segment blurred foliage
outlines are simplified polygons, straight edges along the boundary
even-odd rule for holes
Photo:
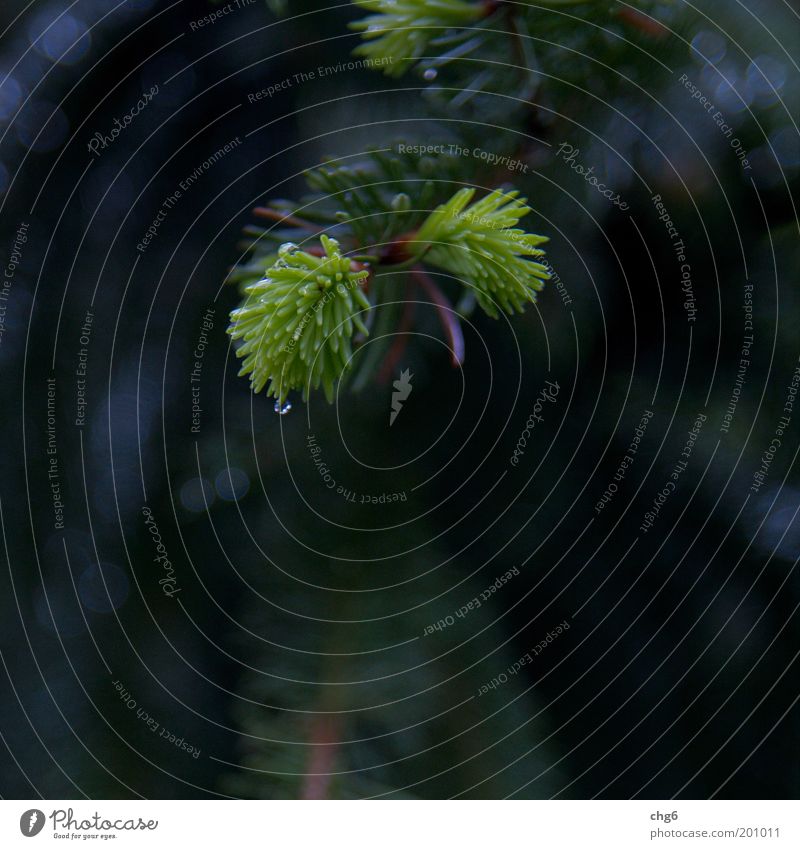
[[[308,792],[309,763],[334,773],[327,795],[548,795],[766,798],[797,797],[800,768],[785,759],[800,743],[793,687],[769,685],[795,677],[798,531],[794,517],[800,490],[790,451],[776,458],[768,487],[743,509],[743,498],[773,429],[797,355],[798,182],[799,36],[791,8],[765,0],[747,4],[636,4],[672,33],[598,3],[531,9],[508,3],[463,32],[441,33],[399,82],[368,69],[331,75],[251,105],[247,95],[300,70],[341,63],[361,39],[347,28],[364,10],[299,0],[281,22],[261,4],[152,53],[187,28],[186,11],[166,3],[133,2],[93,27],[83,58],[63,64],[30,44],[29,21],[5,41],[3,63],[20,89],[3,85],[2,180],[6,247],[22,221],[31,219],[31,239],[20,263],[0,353],[7,399],[0,481],[8,569],[1,570],[3,683],[3,794],[6,798],[296,796]],[[414,395],[390,432],[387,384],[364,380],[359,400],[313,406],[314,430],[341,485],[366,489],[344,445],[322,435],[343,432],[375,466],[404,464],[441,435],[443,416],[454,422],[418,466],[432,480],[417,502],[428,524],[403,525],[403,514],[322,492],[300,416],[281,417],[251,396],[225,341],[224,320],[239,294],[218,284],[239,260],[269,265],[293,228],[251,227],[241,257],[230,251],[252,207],[277,195],[309,197],[272,207],[318,220],[334,236],[348,225],[372,239],[393,237],[392,216],[340,221],[340,192],[383,211],[410,198],[414,227],[454,193],[457,170],[471,164],[470,183],[489,191],[513,183],[531,200],[531,230],[548,235],[548,263],[555,273],[534,307],[510,325],[476,317],[462,383],[440,346],[418,340],[402,358],[415,377]],[[96,292],[89,423],[60,437],[70,531],[55,535],[40,484],[47,443],[41,417],[46,377],[73,380],[75,339]],[[551,376],[571,385],[565,420],[540,429],[543,451],[531,450],[517,476],[496,485],[510,448],[495,438]],[[629,548],[637,523],[686,440],[683,426],[709,398],[709,433],[697,443],[690,502],[663,512],[664,535]],[[221,161],[185,207],[177,208],[131,278],[131,257],[164,197],[216,148],[258,125],[267,127],[254,144]],[[419,162],[423,182],[381,175],[393,160],[365,150],[394,148],[404,143],[456,143],[527,162],[527,173],[434,155]],[[210,302],[218,308],[203,380],[225,389],[225,409],[208,409],[200,436],[187,439],[188,375],[201,319]],[[659,192],[686,243],[704,321],[688,332],[669,242],[650,198]],[[729,438],[712,438],[736,379],[745,280],[755,283],[753,361]],[[165,88],[148,124],[135,125],[86,172],[88,130],[107,128],[156,81]],[[613,510],[586,524],[645,408],[658,416]],[[138,512],[146,499],[185,580],[179,608],[153,581],[152,546]],[[575,611],[571,634],[497,692],[465,700]],[[112,682],[118,678],[157,720],[203,749],[197,761],[161,743],[120,701]],[[450,629],[423,637],[425,627],[455,612],[511,565],[521,565],[512,588]],[[636,229],[555,152],[566,142],[629,202]],[[389,277],[377,299],[372,339],[399,325],[406,277]],[[745,172],[725,135],[679,81],[684,73],[714,101],[749,154]],[[130,590],[115,607],[96,604],[98,563]],[[371,492],[410,492],[419,481],[403,468],[371,477]],[[66,132],[53,148],[36,141],[41,105]],[[416,330],[442,336],[434,310],[417,305]],[[329,521],[317,521],[298,492],[310,494]],[[494,369],[479,353],[481,337],[504,368]],[[28,4],[0,7],[4,28]],[[64,11],[58,4],[37,4],[48,23]],[[62,335],[55,369],[51,341],[58,326]],[[75,415],[59,397],[60,422]],[[289,534],[314,539],[312,552]],[[153,131],[153,149],[136,154]]]

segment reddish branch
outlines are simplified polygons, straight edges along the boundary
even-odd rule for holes
[[[653,38],[660,39],[669,35],[669,29],[664,25],[658,21],[640,11],[627,7],[623,7],[618,9],[616,13],[621,20],[628,25]]]
[[[421,255],[418,251],[412,250],[409,246],[417,242],[417,231],[413,230],[399,235],[390,242],[386,244],[381,253],[380,258],[381,264],[394,265],[408,262]]]
[[[435,305],[439,319],[447,337],[451,354],[451,360],[453,367],[459,367],[463,364],[465,355],[465,345],[460,322],[454,309],[442,291],[432,278],[420,267],[416,267],[411,271],[412,275]]]
[[[293,227],[313,232],[317,232],[322,229],[311,223],[292,215],[286,215],[276,210],[266,207],[257,207],[253,209],[253,214],[259,217],[263,218]]]
[[[327,799],[341,734],[341,724],[337,714],[321,714],[313,719],[310,734],[311,753],[308,764],[308,771],[304,777],[301,792],[301,798],[307,800]]]

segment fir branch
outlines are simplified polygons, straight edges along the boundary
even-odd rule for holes
[[[497,304],[507,313],[522,312],[527,302],[535,302],[536,294],[550,276],[545,265],[528,259],[545,254],[538,246],[547,241],[547,237],[527,233],[515,226],[521,218],[531,212],[525,200],[518,197],[518,192],[495,191],[467,207],[475,192],[473,188],[464,188],[433,212],[416,234],[419,254],[429,264],[449,272],[474,287],[478,303],[491,317],[498,317]]]
[[[336,241],[322,235],[320,252],[302,251],[292,244],[283,245],[275,262],[267,271],[263,280],[248,287],[247,296],[242,306],[232,312],[229,332],[235,340],[242,340],[236,355],[244,359],[239,375],[250,375],[252,389],[257,393],[264,388],[282,405],[291,389],[301,389],[305,399],[309,388],[323,387],[329,402],[333,399],[334,383],[348,366],[352,353],[351,342],[355,330],[368,333],[360,313],[371,305],[359,287],[370,273],[358,264],[343,256]]]
[[[254,392],[267,388],[281,406],[290,390],[322,387],[331,401],[335,382],[343,377],[351,356],[354,331],[368,332],[360,313],[371,309],[367,281],[369,275],[379,289],[383,274],[408,268],[436,306],[456,366],[464,360],[464,343],[458,319],[441,290],[424,272],[422,263],[446,271],[474,293],[476,302],[491,316],[497,317],[499,308],[509,313],[522,311],[549,277],[546,266],[531,259],[545,253],[538,246],[548,240],[515,226],[531,209],[516,191],[494,191],[470,205],[476,189],[463,188],[429,212],[419,209],[403,188],[421,198],[442,191],[438,183],[411,178],[392,158],[377,161],[398,179],[357,185],[367,175],[359,169],[321,169],[309,178],[312,184],[334,190],[354,216],[350,219],[343,209],[338,224],[329,227],[346,246],[346,257],[336,241],[323,234],[321,243],[299,251],[292,242],[275,249],[273,231],[260,231],[251,258],[233,269],[228,278],[243,287],[245,298],[240,308],[232,312],[230,334],[242,343],[236,354],[245,359],[240,374],[249,374]],[[289,211],[258,208],[259,216],[290,227],[305,240],[319,227],[307,220],[308,209]],[[369,268],[352,256],[370,260]],[[358,383],[362,386],[365,378],[360,368]],[[382,235],[375,237],[376,224]],[[275,231],[285,237],[286,229]]]
[[[354,54],[375,61],[389,76],[400,76],[421,57],[434,37],[451,28],[468,26],[486,15],[489,4],[462,0],[354,0],[354,4],[374,13],[350,25],[359,32],[367,42],[356,49]]]

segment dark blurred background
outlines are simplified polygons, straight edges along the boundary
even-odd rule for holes
[[[247,96],[317,67],[344,62],[359,39],[346,25],[361,13],[351,5],[292,3],[293,20],[280,21],[259,1],[236,8],[209,26],[191,26],[218,7],[204,2],[5,2],[0,10],[0,183],[3,268],[11,269],[0,350],[3,395],[0,728],[3,797],[294,797],[311,794],[308,772],[334,772],[328,795],[574,797],[795,797],[800,789],[797,643],[800,407],[795,408],[761,486],[750,490],[779,425],[798,360],[798,15],[792,3],[701,4],[659,48],[666,64],[630,62],[631,83],[598,100],[591,67],[578,88],[541,87],[536,135],[529,174],[511,177],[536,209],[527,226],[551,237],[547,256],[565,287],[547,286],[535,308],[509,321],[472,317],[463,372],[451,369],[432,310],[422,307],[402,365],[414,373],[414,392],[389,428],[390,382],[374,382],[358,395],[343,392],[331,408],[318,396],[279,417],[265,396],[251,397],[224,329],[240,295],[224,282],[254,205],[304,194],[302,172],[323,160],[397,142],[453,140],[483,106],[440,111],[430,83],[413,74],[397,82],[369,70],[342,70],[253,101]],[[356,504],[325,489],[306,445],[312,433],[336,482],[359,494],[405,493],[405,502]],[[516,469],[507,462],[546,379],[561,389]],[[631,208],[614,208],[555,154],[567,142]],[[659,193],[686,247],[696,316],[687,310],[673,244],[651,198]],[[683,472],[650,529],[639,528],[676,466],[699,413],[707,416]],[[745,169],[720,128],[679,80],[683,73],[708,95],[740,141],[751,168]],[[604,509],[595,510],[647,410],[653,412],[635,459]],[[428,626],[454,613],[514,567],[520,571],[476,611],[425,637]],[[476,695],[565,620],[571,625],[506,684]],[[86,148],[96,133],[107,135],[154,85],[159,91],[96,156]],[[173,570],[168,584],[142,509],[150,508]],[[476,137],[503,144],[505,99]],[[740,387],[740,364],[750,283],[754,338]],[[183,180],[186,185],[142,251],[136,247]],[[193,433],[192,390],[199,385],[202,413]],[[190,382],[198,343],[205,345],[198,384]],[[721,429],[736,386],[738,399],[729,429]],[[232,149],[207,169],[202,164],[232,142]]]

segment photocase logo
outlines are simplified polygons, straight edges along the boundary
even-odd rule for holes
[[[406,369],[401,372],[399,379],[393,382],[394,391],[392,394],[390,420],[391,427],[402,408],[403,404],[408,398],[413,388],[411,383],[412,375],[409,369]]]
[[[20,829],[23,835],[30,837],[38,835],[43,828],[45,823],[45,815],[41,810],[35,809],[30,809],[22,814],[20,818]]]

